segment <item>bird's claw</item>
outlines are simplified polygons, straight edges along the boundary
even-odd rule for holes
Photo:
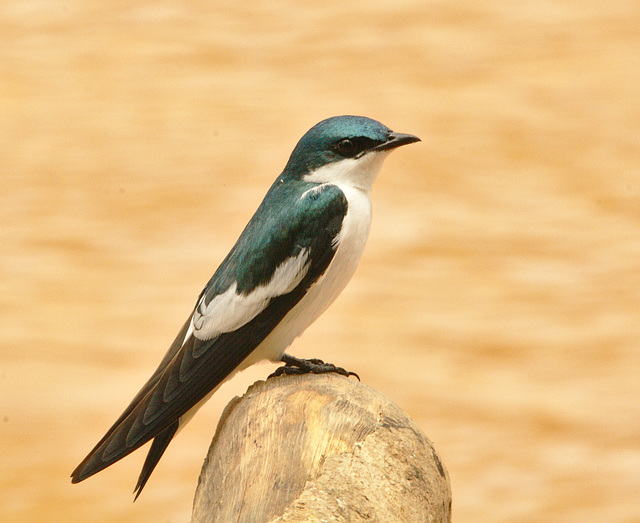
[[[267,379],[283,375],[300,375],[310,373],[318,374],[331,373],[335,373],[347,377],[354,376],[361,381],[357,373],[349,371],[330,363],[326,363],[319,359],[299,359],[284,354],[282,360],[286,364],[278,368],[271,374],[269,375]]]

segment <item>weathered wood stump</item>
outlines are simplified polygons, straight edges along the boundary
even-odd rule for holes
[[[254,383],[242,398],[233,398],[223,413],[202,469],[194,501],[192,522],[332,522],[361,521],[399,522],[449,522],[451,518],[451,491],[447,472],[432,444],[413,421],[397,406],[377,391],[354,380],[333,374],[308,375],[284,376]]]

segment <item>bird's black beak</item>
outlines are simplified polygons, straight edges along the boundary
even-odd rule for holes
[[[389,150],[405,145],[421,141],[417,136],[409,134],[398,133],[396,132],[391,132],[388,136],[385,142],[377,146],[372,150],[377,151],[385,151]]]

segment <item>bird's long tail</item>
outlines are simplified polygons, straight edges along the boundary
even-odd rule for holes
[[[168,427],[154,438],[150,449],[146,458],[135,488],[134,491],[135,496],[134,501],[138,498],[149,478],[166,449],[168,445],[178,430],[179,424],[179,420]]]

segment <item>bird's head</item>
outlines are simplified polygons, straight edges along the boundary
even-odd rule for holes
[[[283,177],[321,183],[341,183],[369,190],[379,171],[383,161],[390,151],[400,146],[420,141],[418,137],[408,134],[396,133],[379,122],[365,117],[357,116],[337,116],[321,121],[309,130],[300,140],[294,149],[283,172]]]

